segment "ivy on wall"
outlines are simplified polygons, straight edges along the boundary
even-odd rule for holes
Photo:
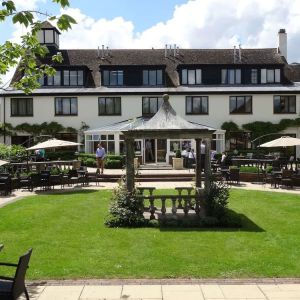
[[[28,134],[33,136],[46,135],[55,136],[56,134],[64,132],[65,133],[77,133],[76,129],[72,127],[65,127],[57,122],[53,122],[47,123],[48,122],[44,122],[41,124],[36,124],[38,123],[33,124],[25,123],[20,124],[14,127],[10,124],[8,123],[4,123],[0,124],[0,135],[4,135],[4,129],[6,135],[12,135],[17,133],[18,132],[23,132],[28,133]]]
[[[284,130],[289,127],[296,127],[300,126],[300,118],[295,118],[297,119],[282,119],[279,123],[265,122],[261,121],[257,121],[241,125],[241,129],[236,123],[232,122],[224,122],[221,127],[221,129],[226,130],[226,139],[230,138],[230,132],[236,132],[246,130],[246,131],[250,131],[252,134],[252,139],[254,139],[267,134],[272,133],[278,133]]]

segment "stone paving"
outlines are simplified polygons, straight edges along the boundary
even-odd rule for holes
[[[58,283],[54,285],[49,284],[43,285],[30,285],[28,289],[30,294],[30,299],[47,300],[58,300],[62,299],[67,300],[101,300],[115,300],[119,299],[138,300],[221,300],[244,300],[248,299],[257,300],[300,300],[300,283],[296,284],[286,283],[269,284],[263,283],[242,283],[238,284],[228,283],[213,284],[209,283],[195,284],[190,283],[180,284],[147,284],[137,284],[138,280],[136,284],[125,284],[105,285],[90,283],[92,284],[80,284],[66,285],[64,284],[58,285]]]

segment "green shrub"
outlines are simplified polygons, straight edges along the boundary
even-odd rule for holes
[[[96,159],[95,157],[93,158],[88,158],[83,161],[85,166],[90,167],[96,167],[97,163],[96,165]]]
[[[104,163],[105,168],[110,169],[121,169],[122,167],[122,161],[118,160],[110,159],[106,159]]]
[[[110,207],[108,212],[110,213],[105,222],[105,225],[109,227],[137,227],[144,226],[146,222],[143,215],[144,207],[143,200],[141,197],[137,197],[138,194],[136,188],[132,192],[128,192],[124,183],[122,181],[119,186],[114,190]]]
[[[50,160],[74,160],[76,158],[75,153],[74,151],[57,151],[55,152],[47,152],[46,154],[46,158]]]
[[[265,170],[267,174],[268,173],[272,173],[273,169],[273,166],[269,166],[271,165],[267,166]]]
[[[254,166],[241,166],[240,168],[240,172],[247,173],[257,173],[258,171],[258,167]]]
[[[158,220],[154,219],[153,220],[149,220],[147,224],[148,224],[149,227],[153,227],[156,228],[160,227],[160,224]]]
[[[229,195],[229,189],[227,185],[223,182],[219,181],[215,181],[211,179],[210,182],[210,186],[208,190],[205,190],[206,204],[205,206],[206,210],[207,216],[214,217],[218,219],[222,218],[225,214],[228,203]]]
[[[4,144],[0,144],[0,159],[17,161],[20,162],[24,160],[26,160],[27,157],[26,148],[20,145],[13,145],[9,146]]]
[[[179,149],[177,149],[175,155],[176,158],[181,158],[182,157],[181,152],[181,150]]]

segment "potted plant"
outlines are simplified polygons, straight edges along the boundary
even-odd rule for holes
[[[181,151],[178,149],[175,153],[175,157],[173,157],[173,169],[180,170],[178,169],[183,169],[183,159],[181,155]]]

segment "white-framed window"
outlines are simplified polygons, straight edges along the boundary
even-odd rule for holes
[[[200,69],[182,69],[181,74],[181,84],[184,85],[198,85],[202,84],[202,70]]]
[[[262,84],[269,83],[280,83],[281,79],[281,74],[280,69],[261,69],[261,82]]]
[[[221,74],[221,83],[224,84],[241,84],[241,69],[222,69]]]

